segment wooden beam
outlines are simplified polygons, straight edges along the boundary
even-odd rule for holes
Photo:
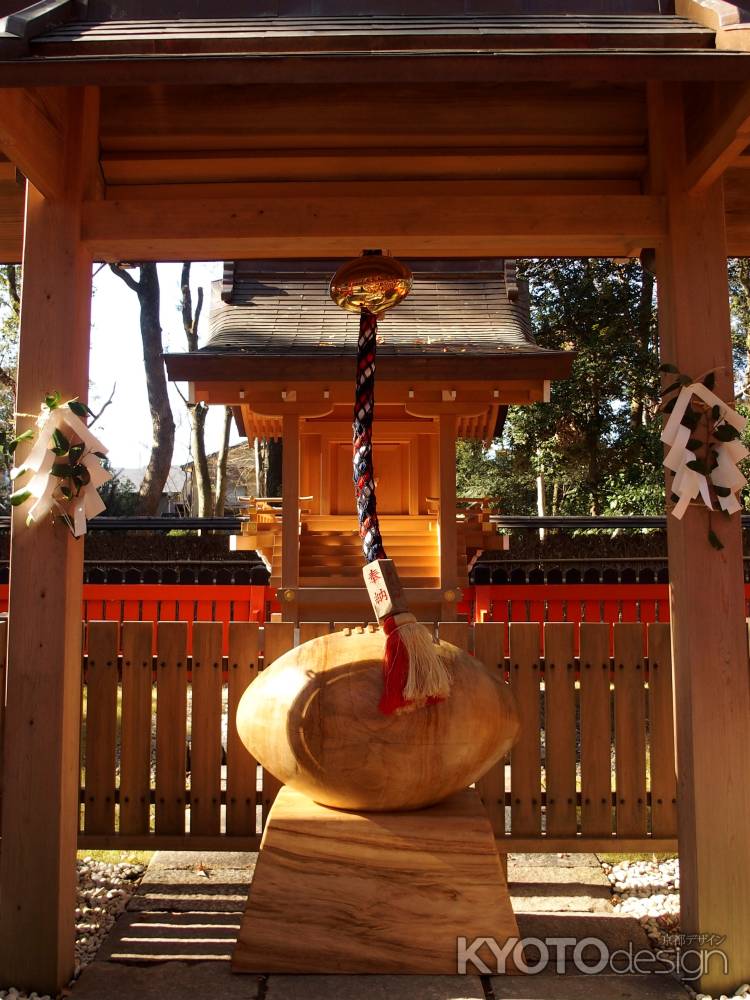
[[[242,389],[257,383],[282,382],[289,384],[312,382],[327,384],[342,383],[348,386],[351,380],[351,359],[343,356],[323,356],[322,352],[307,357],[250,355],[229,353],[198,353],[166,355],[165,362],[170,380],[194,382],[202,389],[213,383],[232,383]],[[500,389],[511,391],[514,380],[568,378],[574,356],[572,352],[550,352],[504,354],[497,352],[493,356],[465,354],[461,356],[461,382],[485,382],[496,379]],[[378,380],[380,384],[387,382],[413,384],[415,389],[437,383],[447,384],[456,379],[456,356],[440,353],[403,356],[391,356],[384,354],[378,357]]]
[[[743,87],[701,88],[703,106],[697,116],[690,119],[687,143],[690,156],[685,170],[686,186],[692,192],[707,190],[741,155],[750,143],[750,84]]]
[[[750,717],[750,680],[744,595],[741,519],[714,517],[711,525],[725,547],[717,552],[708,542],[708,512],[698,504],[690,506],[682,520],[668,516],[668,533],[678,787],[681,894],[681,929],[684,934],[727,934],[721,947],[729,959],[728,975],[715,961],[701,981],[701,991],[719,996],[750,977],[750,858],[750,754],[737,752],[737,739]],[[722,399],[734,399],[723,199],[721,181],[692,195],[685,191],[684,107],[680,89],[653,84],[650,89],[650,128],[655,184],[661,184],[668,200],[670,225],[664,245],[657,250],[661,358],[693,376],[717,368],[716,391]]]
[[[408,146],[395,148],[343,149],[276,149],[115,151],[103,154],[102,167],[106,181],[118,198],[143,197],[146,191],[130,192],[126,187],[144,185],[329,180],[337,177],[344,181],[431,178],[435,179],[508,178],[509,193],[530,193],[557,180],[558,193],[604,193],[640,193],[638,179],[646,164],[644,147],[601,146],[561,148],[539,147],[412,148]]]
[[[412,403],[407,401],[405,405],[406,413],[411,416],[424,418],[437,417],[442,415],[453,414],[457,419],[476,417],[485,414],[490,405],[489,401],[479,400],[473,404],[464,401],[458,402],[452,402]]]
[[[185,85],[186,79],[201,80],[204,87],[215,85],[307,85],[345,83],[357,86],[400,84],[406,89],[418,83],[527,83],[584,82],[598,86],[607,81],[620,85],[625,81],[668,80],[746,80],[748,59],[744,53],[720,53],[708,48],[699,50],[646,51],[642,50],[507,50],[483,53],[385,53],[271,56],[236,55],[199,57],[192,55],[127,57],[92,56],[85,59],[36,59],[0,61],[0,87],[93,85],[131,87],[136,66],[139,85]]]
[[[273,170],[273,178],[279,179],[278,169],[294,170],[293,161],[299,159],[306,179],[317,161],[334,156],[340,161],[331,165],[338,176],[363,154],[349,124],[361,116],[361,95],[359,89],[327,79],[325,84],[213,87],[182,81],[175,87],[108,87],[105,92],[102,119],[102,147],[106,164],[112,158],[118,173],[112,180],[132,182],[125,170],[129,158],[142,163],[143,177],[155,182],[147,157],[162,171],[170,161],[181,176],[193,166],[192,181],[209,155],[227,170],[235,157],[257,160],[251,168],[254,172]],[[533,146],[541,157],[547,150],[553,163],[558,155],[625,156],[633,169],[638,150],[646,150],[645,90],[634,86],[559,86],[531,83],[518,90],[499,78],[491,83],[458,84],[440,80],[407,86],[391,77],[378,87],[378,101],[368,104],[366,150],[370,165],[377,162],[376,178],[382,179],[393,156],[408,170],[407,155],[424,165],[437,157],[509,157],[528,157]],[[588,179],[599,175],[580,158],[577,163]],[[621,177],[622,163],[609,162]],[[189,154],[185,163],[176,163],[176,156]],[[164,179],[177,180],[170,172]]]
[[[339,257],[358,254],[364,246],[384,247],[401,256],[460,256],[565,253],[622,254],[627,246],[653,246],[664,234],[665,220],[662,198],[642,195],[569,195],[531,196],[498,194],[494,182],[407,182],[375,183],[244,185],[242,197],[231,197],[231,185],[221,187],[221,197],[181,197],[178,185],[166,189],[164,198],[89,202],[84,209],[83,235],[95,259],[182,260],[186,254],[196,259],[321,256]],[[362,212],[363,199],[367,201],[368,212]]]
[[[22,258],[24,215],[25,205],[25,184],[16,182],[15,177],[8,179],[4,176],[0,183],[0,263],[20,263]],[[5,161],[0,163],[0,167],[14,166]]]
[[[11,160],[45,197],[53,198],[63,196],[65,162],[65,152],[63,144],[63,124],[61,120],[60,94],[39,88],[19,89],[4,90],[0,106],[0,150]]]
[[[723,178],[727,243],[727,248],[729,256],[750,256],[750,186],[747,182],[750,176],[739,164],[727,171]]]
[[[74,539],[60,519],[25,526],[26,509],[14,509],[12,517],[7,698],[2,829],[0,917],[0,980],[28,991],[54,994],[67,984],[74,970],[75,857],[79,815],[79,752],[83,541]],[[49,202],[30,184],[27,197],[17,407],[21,413],[37,413],[46,393],[57,390],[65,397],[87,397],[92,262],[80,240],[80,179],[86,174],[97,107],[92,95],[66,94],[64,199]],[[27,418],[19,419],[23,427],[32,424]]]
[[[296,588],[299,582],[299,430],[300,420],[297,414],[284,414],[282,428],[283,445],[282,450],[282,493],[283,501],[281,589]]]
[[[544,399],[544,379],[510,378],[487,380],[488,368],[498,361],[496,354],[486,358],[479,355],[469,368],[483,367],[482,379],[456,378],[456,369],[442,381],[435,379],[428,381],[412,366],[416,361],[422,366],[423,358],[400,355],[394,359],[407,373],[398,381],[379,377],[379,424],[387,422],[388,427],[405,413],[421,416],[421,410],[429,408],[425,418],[436,416],[443,410],[457,412],[464,406],[467,413],[479,414],[485,410],[508,403]],[[276,383],[254,378],[252,369],[244,379],[201,380],[191,383],[193,398],[212,404],[245,406],[257,415],[266,414],[280,416],[282,412],[301,412],[309,407],[311,415],[327,413],[337,408],[348,421],[351,407],[351,380],[341,381],[290,380],[288,376]],[[456,400],[451,403],[442,399],[442,391],[448,385],[456,389]],[[335,360],[349,366],[350,358],[344,353]],[[289,389],[297,394],[293,402],[289,398]],[[462,369],[470,358],[462,355]],[[288,396],[286,402],[281,395],[285,390]]]
[[[286,403],[280,400],[272,401],[268,400],[264,401],[251,398],[249,402],[249,409],[256,415],[262,417],[274,417],[292,415],[299,417],[313,417],[322,418],[332,413],[332,406],[324,401],[319,402],[305,401]]]

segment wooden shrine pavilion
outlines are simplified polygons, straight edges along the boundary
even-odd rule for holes
[[[717,367],[716,393],[729,400],[733,392],[726,255],[750,255],[750,13],[721,0],[602,0],[432,0],[429,17],[415,0],[211,0],[43,0],[23,10],[1,0],[0,44],[0,258],[24,265],[17,403],[20,413],[36,413],[47,391],[86,398],[93,261],[346,259],[366,248],[388,248],[396,257],[443,260],[549,255],[631,256],[653,249],[658,282],[662,358],[695,376]],[[0,981],[45,992],[64,986],[73,969],[74,862],[78,824],[82,543],[47,520],[29,529],[18,510],[13,517],[0,873]],[[693,506],[682,520],[668,519],[683,932],[727,935],[728,974],[714,968],[702,985],[716,994],[750,978],[750,758],[745,750],[750,698],[740,519],[716,521],[722,551],[708,545],[704,512]],[[429,374],[455,359],[429,355],[419,361]],[[434,386],[453,390],[444,367]]]
[[[234,548],[259,550],[269,568],[287,618],[367,619],[371,611],[361,576],[362,556],[356,521],[352,475],[352,408],[359,317],[341,311],[331,300],[327,286],[338,261],[242,261],[225,266],[224,279],[213,283],[208,344],[196,353],[167,355],[169,377],[189,381],[191,399],[234,407],[242,430],[251,443],[256,437],[283,438],[283,502],[280,508],[256,498],[243,535],[233,537]],[[431,620],[452,620],[472,562],[481,552],[502,546],[479,499],[456,510],[456,438],[490,440],[499,434],[508,405],[548,399],[550,380],[568,375],[573,355],[540,348],[531,337],[528,283],[516,278],[515,260],[409,260],[414,279],[412,293],[380,323],[374,437],[379,512],[387,549],[396,561],[412,607]]]

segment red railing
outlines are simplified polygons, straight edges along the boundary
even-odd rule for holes
[[[510,584],[502,585],[474,586],[475,621],[614,621],[634,622],[669,621],[668,584]]]
[[[509,584],[505,585],[479,585],[464,589],[458,614],[476,622],[506,623],[513,621],[562,622],[669,622],[668,584]],[[227,624],[232,621],[265,621],[279,608],[274,588],[267,586],[239,585],[83,584],[83,621],[108,620],[113,621],[188,621],[190,633],[193,621],[222,621],[226,640]],[[0,587],[0,613],[8,610],[8,585]],[[746,612],[750,617],[750,583],[746,587]],[[506,626],[504,648],[508,651]]]
[[[223,623],[224,652],[226,653],[229,622],[267,621],[272,611],[278,610],[274,588],[254,585],[173,585],[151,584],[83,584],[83,621],[188,621],[188,644],[192,649],[192,624],[196,621],[219,621]],[[0,613],[8,610],[8,585],[0,586]]]
[[[669,622],[668,584],[510,584],[500,585],[474,586],[473,591],[474,621],[506,623],[512,621],[563,622],[643,622]],[[508,648],[506,628],[506,654]]]

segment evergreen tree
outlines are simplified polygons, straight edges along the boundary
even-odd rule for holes
[[[522,270],[530,284],[533,330],[540,346],[577,352],[570,379],[552,383],[551,402],[510,408],[502,439],[488,451],[464,443],[459,452],[459,489],[464,495],[482,493],[501,496],[501,508],[505,513],[532,514],[537,512],[536,477],[543,473],[549,514],[647,514],[663,512],[663,476],[661,468],[660,417],[656,412],[659,385],[654,280],[636,261],[618,262],[607,259],[558,258],[527,261]]]

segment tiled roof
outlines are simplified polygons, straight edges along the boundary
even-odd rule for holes
[[[504,279],[504,259],[479,260],[407,261],[415,276],[411,294],[396,308],[381,318],[379,355],[483,355],[488,356],[548,353],[536,344],[531,334],[528,287],[522,279],[509,291]],[[209,341],[202,350],[208,353],[299,356],[309,355],[356,356],[358,316],[341,311],[329,298],[328,283],[339,262],[315,261],[250,262],[234,264],[233,279],[214,283],[209,321]]]
[[[71,21],[37,36],[34,41],[35,55],[117,53],[231,52],[353,49],[432,48],[508,48],[532,46],[558,48],[640,46],[693,48],[712,45],[713,32],[683,18],[654,13],[540,13],[536,12],[435,14],[432,10],[429,14],[353,14],[219,18]]]

